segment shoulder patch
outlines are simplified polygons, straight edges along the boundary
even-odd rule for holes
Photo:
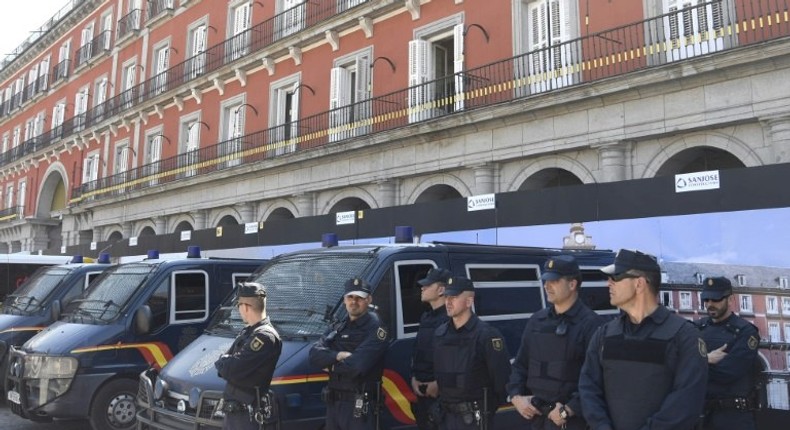
[[[492,338],[492,346],[495,351],[502,351],[503,347],[503,342],[502,338]]]
[[[698,348],[699,352],[702,357],[707,358],[707,348],[706,344],[704,340],[700,338],[699,340],[698,338]]]
[[[261,350],[264,344],[262,340],[257,337],[256,337],[251,341],[250,346],[251,350],[256,352]]]
[[[757,348],[759,344],[759,341],[756,336],[750,336],[747,343],[748,347],[752,350],[758,349]]]
[[[384,340],[387,338],[387,331],[383,327],[379,327],[377,330],[376,335],[378,339],[383,341]]]

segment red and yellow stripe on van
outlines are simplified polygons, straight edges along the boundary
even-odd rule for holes
[[[71,353],[75,354],[125,349],[137,349],[148,363],[155,368],[160,369],[165,366],[166,363],[173,358],[173,353],[166,344],[159,342],[153,342],[151,343],[130,343],[128,344],[120,343],[112,345],[103,345],[79,348],[72,350]]]
[[[30,326],[26,327],[13,327],[2,330],[0,330],[0,333],[21,332],[30,331],[39,332],[46,328],[45,326],[35,327],[37,326]]]

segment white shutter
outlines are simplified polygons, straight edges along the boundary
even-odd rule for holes
[[[62,62],[69,59],[69,56],[70,42],[67,42],[62,45],[61,46],[59,52],[59,62]]]
[[[464,33],[465,27],[463,23],[454,26],[453,29],[454,55],[454,73],[455,93],[454,110],[457,111],[463,110],[464,106],[464,91],[465,93],[463,72],[464,70]]]
[[[105,76],[98,84],[97,87],[96,101],[95,102],[97,106],[105,102],[107,95],[107,90],[108,80]]]
[[[13,138],[12,147],[16,147],[19,145],[21,136],[21,129],[18,127],[16,127],[13,132]]]
[[[18,202],[17,206],[20,207],[20,210],[23,211],[25,206],[26,200],[26,181],[23,181],[19,182]]]
[[[128,154],[130,151],[129,147],[125,145],[118,147],[116,155],[116,167],[115,172],[116,174],[125,172],[128,167]]]
[[[246,3],[239,6],[235,9],[234,26],[234,30],[233,34],[237,35],[245,31],[249,28],[250,18],[250,3]]]
[[[9,185],[7,188],[6,197],[6,208],[10,208],[14,206],[14,189],[13,185]]]
[[[65,107],[64,103],[58,103],[53,109],[53,128],[59,126],[63,124],[65,111]]]
[[[231,127],[231,131],[232,135],[231,137],[241,137],[243,134],[243,112],[244,114],[243,108],[240,106],[236,108],[231,116],[233,119],[233,127]]]
[[[162,136],[158,135],[153,137],[150,143],[149,148],[148,159],[148,163],[152,163],[156,162],[160,160],[161,156]]]
[[[154,73],[157,75],[166,71],[168,66],[169,60],[169,48],[165,46],[158,51],[157,54],[156,72]]]
[[[32,137],[34,122],[33,120],[29,120],[25,122],[24,140],[22,141],[27,141]]]
[[[75,114],[80,114],[84,113],[87,109],[87,95],[85,91],[81,91],[76,94],[75,99],[75,110],[76,110]]]
[[[430,42],[420,39],[409,41],[409,105],[410,109],[409,116],[409,121],[414,122],[430,118],[430,108],[427,104],[432,100],[433,88],[429,85],[420,85],[431,80],[433,76],[432,45]]]
[[[193,40],[193,50],[192,54],[197,55],[205,50],[206,36],[206,25],[202,25],[194,29]]]
[[[81,42],[80,46],[83,47],[87,45],[92,40],[93,36],[93,24],[91,24],[83,28],[81,35]],[[85,54],[88,55],[90,54]]]
[[[40,112],[36,117],[36,120],[34,129],[35,129],[34,133],[37,137],[43,134],[44,128],[45,116],[44,112]]]
[[[48,86],[49,66],[49,58],[42,60],[39,66],[39,77],[41,84],[40,90],[46,90]]]
[[[198,149],[199,144],[199,140],[200,124],[196,122],[192,122],[194,123],[190,123],[188,130],[188,134],[186,150],[187,152],[192,151]]]
[[[370,98],[370,94],[371,90],[370,86],[371,84],[370,63],[369,59],[366,57],[357,57],[355,62],[356,66],[357,79],[356,82],[356,101],[358,102]]]
[[[133,64],[126,68],[125,72],[124,90],[128,90],[134,87],[135,79],[135,65]]]
[[[226,141],[236,137],[237,129],[238,115],[240,108],[231,108],[228,112],[228,120],[226,134]]]
[[[104,16],[102,27],[103,32],[105,32],[104,37],[104,49],[108,51],[111,47],[111,37],[113,25],[113,14],[108,14]]]
[[[141,10],[142,8],[142,0],[131,0],[129,6],[129,12],[131,12],[135,10]]]
[[[345,125],[349,122],[349,108],[341,109],[350,103],[351,95],[351,72],[344,68],[340,67],[335,67],[330,70],[330,114],[329,123],[330,129],[341,127]],[[346,131],[342,130],[336,130],[329,135],[329,141],[334,141],[341,140],[348,137]]]
[[[293,88],[290,117],[291,121],[291,131],[290,136],[292,140],[296,139],[298,135],[299,115],[299,102],[301,89],[300,88],[300,83],[296,82]],[[295,146],[289,145],[289,150],[292,151],[295,149]]]

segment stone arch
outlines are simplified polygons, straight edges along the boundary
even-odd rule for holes
[[[212,214],[211,220],[208,222],[208,226],[220,226],[223,219],[232,218],[237,222],[235,223],[240,225],[242,218],[238,211],[231,207],[227,207],[218,210]]]
[[[509,192],[512,191],[518,191],[524,183],[537,174],[542,171],[550,169],[560,169],[568,172],[577,178],[584,184],[588,184],[596,182],[592,172],[588,168],[578,161],[569,157],[563,156],[554,156],[540,159],[534,162],[529,164],[516,175],[503,191]]]
[[[360,198],[356,197],[348,197],[338,201],[331,207],[329,209],[328,213],[344,212],[349,211],[355,211],[366,210],[371,208],[369,204],[365,201]]]
[[[69,193],[68,176],[67,172],[62,163],[57,162],[50,165],[44,174],[44,180],[42,181],[38,191],[38,199],[35,212],[37,218],[48,219],[53,211],[64,209],[68,204]],[[55,201],[63,196],[62,206],[58,205]]]
[[[709,131],[709,132],[694,133],[689,135],[680,136],[669,144],[662,147],[646,164],[644,170],[639,178],[654,178],[663,166],[675,156],[686,150],[694,148],[707,147],[719,149],[732,155],[743,163],[744,166],[749,167],[761,166],[765,164],[751,147],[739,139],[722,133]]]
[[[408,198],[406,199],[407,204],[414,204],[421,195],[427,190],[433,186],[438,185],[446,185],[456,190],[463,197],[472,195],[471,187],[470,187],[462,180],[454,175],[446,174],[442,174],[425,178],[424,180],[415,186]]]
[[[123,239],[123,235],[121,231],[113,229],[107,236],[106,241],[112,243],[118,242],[119,241]]]
[[[340,202],[346,199],[354,198],[358,199],[364,203],[370,208],[377,208],[376,200],[371,194],[362,188],[355,187],[349,189],[343,190],[327,201],[322,210],[321,214],[327,214],[332,213],[332,209]]]
[[[539,171],[529,177],[519,186],[519,190],[537,190],[562,186],[575,185],[582,185],[583,183],[580,179],[571,172],[564,169],[556,168],[548,168]]]
[[[152,236],[156,236],[155,226],[152,224],[148,225],[146,225],[141,228],[138,233],[138,237]]]
[[[269,213],[269,215],[264,219],[267,221],[276,220],[280,220],[293,219],[295,218],[295,214],[288,209],[283,207],[277,207]]]
[[[184,214],[173,217],[170,221],[170,226],[166,231],[173,233],[177,233],[184,230],[184,228],[178,229],[186,224],[190,225],[189,226],[189,230],[194,230],[195,221],[192,217],[187,214]]]
[[[435,184],[425,189],[421,194],[416,197],[415,202],[416,203],[432,202],[446,200],[454,198],[461,198],[463,197],[459,191],[449,185],[443,184]]]
[[[235,226],[240,224],[238,220],[233,215],[229,214],[223,217],[216,223],[216,227],[224,227]]]
[[[269,203],[265,208],[260,208],[259,212],[261,216],[258,221],[264,221],[269,220],[273,213],[277,212],[282,214],[281,210],[285,210],[291,213],[293,218],[297,216],[304,216],[299,213],[297,206],[290,200],[286,199],[279,199]]]

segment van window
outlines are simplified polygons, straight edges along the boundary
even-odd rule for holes
[[[168,322],[168,296],[169,286],[167,281],[165,280],[157,288],[145,304],[151,309],[152,319],[150,332],[153,333],[166,326]]]
[[[407,334],[411,334],[416,333],[419,327],[420,317],[423,312],[429,308],[421,302],[421,288],[417,281],[424,278],[430,269],[437,267],[436,263],[430,260],[418,260],[416,261],[400,261],[395,263],[395,270],[397,274],[396,280],[396,299],[399,304],[398,320],[396,321],[398,330],[398,337],[402,337]]]
[[[205,320],[208,316],[209,310],[208,289],[209,285],[208,276],[205,272],[200,271],[198,272],[177,272],[172,274],[172,289],[173,305],[172,322],[193,322]]]
[[[471,264],[466,266],[468,277],[474,282],[476,291],[475,300],[475,313],[482,317],[500,317],[494,319],[503,319],[522,314],[531,314],[545,306],[541,283],[539,278],[537,265],[489,264]]]
[[[601,268],[589,268],[581,267],[582,277],[582,287],[580,291],[580,298],[584,304],[594,311],[613,311],[611,312],[598,312],[601,313],[613,313],[617,312],[617,307],[610,305],[609,290],[607,282],[608,276],[599,270]]]

